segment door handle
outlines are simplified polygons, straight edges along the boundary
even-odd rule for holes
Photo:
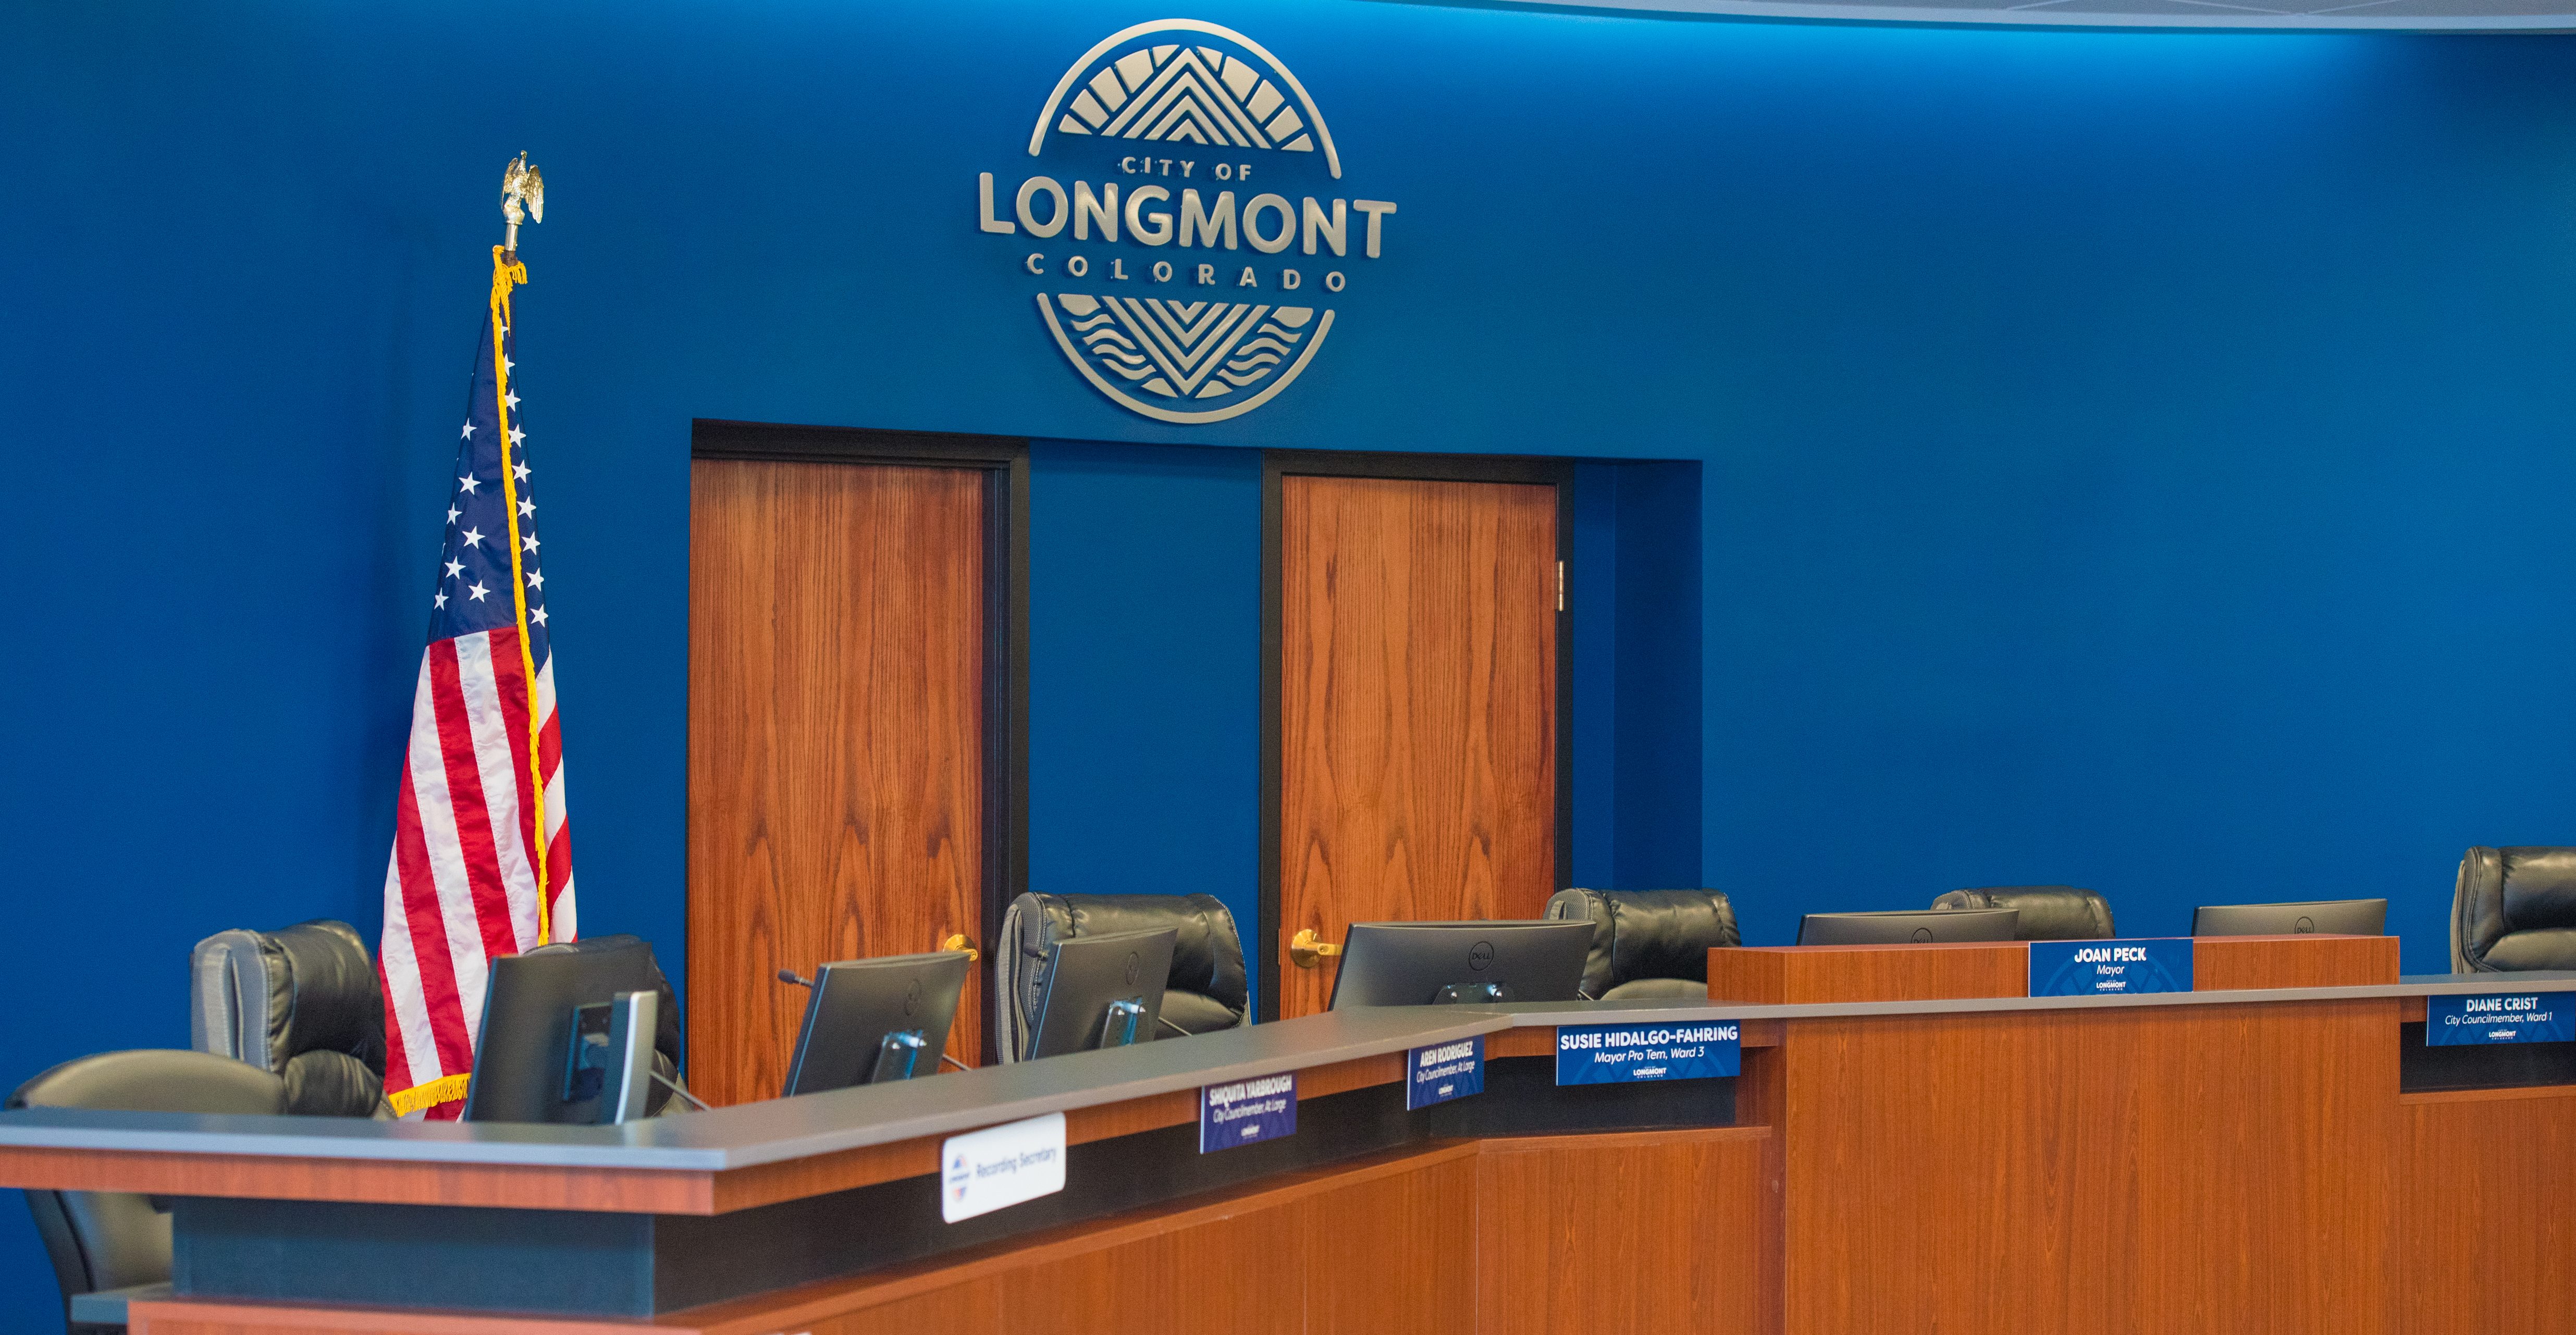
[[[961,933],[949,935],[940,948],[947,951],[964,951],[971,962],[978,961],[980,954],[971,939]]]
[[[1316,931],[1310,928],[1300,930],[1292,939],[1289,950],[1291,960],[1298,968],[1315,969],[1320,959],[1340,956],[1344,947],[1318,939]]]

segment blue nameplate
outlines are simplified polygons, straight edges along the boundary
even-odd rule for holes
[[[1201,1088],[1199,1149],[1204,1153],[1292,1135],[1296,1129],[1298,1095],[1296,1073],[1291,1072]]]
[[[2066,941],[2036,941],[2029,943],[2029,996],[2126,995],[2193,991],[2193,941],[2189,938],[2153,938],[2145,939]]]
[[[2576,1009],[2569,1006],[2576,994],[2558,993],[2428,996],[2425,1040],[2428,1046],[2511,1044],[2576,1041]]]
[[[1456,1042],[1409,1050],[1405,1108],[1410,1111],[1484,1091],[1484,1041],[1481,1035]]]
[[[1557,1085],[1569,1085],[1731,1077],[1740,1071],[1740,1028],[1735,1021],[1649,1025],[1562,1026],[1557,1029]]]

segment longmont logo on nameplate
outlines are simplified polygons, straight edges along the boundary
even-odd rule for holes
[[[1740,1069],[1740,1026],[1732,1021],[1669,1024],[1560,1026],[1557,1031],[1557,1085],[1624,1083],[1736,1076]]]
[[[1295,1132],[1297,1115],[1297,1077],[1294,1071],[1201,1088],[1200,1153],[1206,1153],[1288,1136]]]
[[[1121,407],[1164,422],[1202,425],[1248,413],[1282,392],[1316,360],[1347,300],[1365,301],[1368,264],[1384,255],[1396,203],[1353,196],[1321,107],[1279,58],[1244,34],[1198,20],[1168,18],[1115,32],[1075,60],[1039,106],[1022,169],[977,173],[978,227],[996,238],[989,253],[1024,280],[1043,329],[1081,378]]]
[[[944,1222],[953,1223],[1064,1190],[1066,1179],[1066,1118],[1059,1112],[948,1138],[943,1142],[941,1203]]]

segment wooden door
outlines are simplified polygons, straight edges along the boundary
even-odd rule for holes
[[[779,1096],[808,993],[774,978],[782,967],[807,975],[823,962],[934,950],[953,934],[981,937],[983,893],[987,473],[979,469],[700,458],[692,463],[688,848],[690,1081],[703,1097],[722,1105]],[[970,973],[948,1050],[963,1061],[980,1056],[984,986],[980,967]]]
[[[1301,928],[1338,942],[1351,921],[1528,918],[1540,915],[1558,877],[1559,496],[1556,485],[1290,474],[1279,479],[1278,767],[1277,1014],[1285,1019],[1326,1009],[1334,966],[1295,967],[1286,947]]]

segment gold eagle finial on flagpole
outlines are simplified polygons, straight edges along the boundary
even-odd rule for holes
[[[506,167],[502,188],[501,207],[508,224],[504,250],[514,256],[518,229],[523,221],[541,222],[543,214],[543,183],[538,169],[527,161],[524,150]]]

